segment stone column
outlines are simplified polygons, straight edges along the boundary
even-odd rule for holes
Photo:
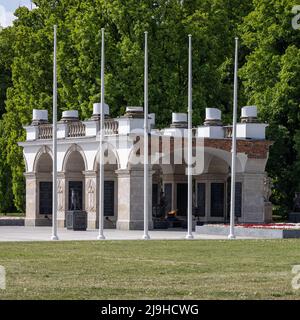
[[[266,172],[264,179],[264,220],[265,223],[271,223],[273,220],[272,214],[273,206],[269,199],[272,193],[272,184],[270,176],[269,178]]]
[[[143,168],[133,168],[130,170],[122,169],[124,170],[117,170],[116,173],[118,177],[118,212],[117,229],[124,230],[143,230],[144,226],[143,184],[144,179],[143,172]],[[153,229],[152,212],[152,174],[155,172],[150,170],[149,173],[149,229]]]
[[[28,226],[35,226],[38,218],[38,204],[37,200],[38,200],[37,194],[38,190],[37,191],[38,185],[35,173],[26,173],[24,174],[26,181],[26,212],[25,225]]]
[[[40,214],[40,182],[52,182],[51,174],[47,173],[37,173],[31,172],[29,173],[25,173],[26,185],[26,211],[25,226],[52,226],[52,212],[45,214]],[[52,186],[51,189],[52,191]]]
[[[175,210],[177,208],[176,191],[176,185],[175,180],[173,172],[172,174],[163,174],[163,187],[164,189],[164,185],[169,184],[173,185],[172,186],[172,193],[171,198],[172,196],[171,203],[171,210]],[[165,214],[167,214],[167,210],[168,212],[167,208]],[[164,190],[163,190],[164,192],[166,191]],[[166,194],[165,195],[166,197]]]
[[[264,181],[265,173],[245,173],[241,175],[243,181],[242,190],[242,216],[241,221],[248,223],[261,223],[265,222],[265,218],[264,191]]]
[[[85,209],[83,209],[87,212],[88,218],[88,228],[91,229],[96,229],[97,227],[97,175],[96,171],[86,171],[84,172],[85,180]]]

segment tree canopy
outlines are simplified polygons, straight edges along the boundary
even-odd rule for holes
[[[144,31],[149,31],[149,109],[157,114],[158,126],[169,125],[172,111],[187,111],[187,67],[188,33],[193,35],[193,125],[203,124],[205,107],[216,107],[222,109],[225,124],[231,122],[233,74],[234,36],[239,35],[241,39],[239,64],[241,68],[240,79],[239,106],[255,103],[259,108],[261,120],[270,123],[268,137],[274,141],[267,168],[274,183],[272,200],[278,205],[278,210],[283,213],[287,210],[294,192],[300,185],[296,175],[300,169],[300,131],[298,127],[299,117],[300,81],[297,77],[300,57],[299,46],[300,32],[291,27],[293,0],[255,0],[251,1],[235,0],[85,0],[35,0],[36,8],[31,11],[22,6],[14,12],[17,17],[13,25],[0,31],[0,69],[1,73],[0,96],[0,211],[24,210],[24,187],[22,150],[18,147],[17,142],[26,138],[22,126],[30,122],[32,109],[47,109],[51,119],[52,109],[53,24],[58,24],[58,102],[59,112],[70,109],[78,109],[82,119],[89,118],[92,112],[92,104],[100,100],[100,63],[101,27],[105,27],[106,47],[106,101],[109,105],[113,116],[123,114],[126,105],[143,105],[143,51]]]
[[[278,213],[285,214],[292,207],[294,192],[300,189],[299,171],[300,167],[300,128],[299,124],[300,114],[300,30],[293,30],[291,21],[294,15],[291,11],[296,1],[288,0],[253,0],[254,9],[245,19],[239,30],[242,37],[243,44],[249,51],[241,71],[245,96],[249,104],[256,104],[259,108],[261,120],[269,123],[268,134],[268,139],[275,141],[270,150],[270,156],[267,166],[267,170],[273,179],[273,195],[272,199],[277,208]]]

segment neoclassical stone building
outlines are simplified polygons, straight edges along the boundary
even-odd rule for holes
[[[143,156],[142,139],[143,133],[143,109],[139,107],[127,107],[126,112],[123,116],[113,119],[109,117],[109,108],[105,105],[105,180],[104,201],[105,227],[123,229],[143,229],[143,166],[139,161]],[[78,196],[80,207],[88,213],[88,228],[98,228],[99,121],[100,104],[95,104],[92,119],[85,121],[78,120],[78,111],[65,111],[58,125],[58,227],[64,227],[66,213],[70,208],[71,190],[75,190]],[[205,123],[193,130],[193,150],[196,161],[200,161],[200,171],[195,170],[193,181],[194,190],[193,203],[200,215],[200,220],[204,222],[227,222],[229,218],[231,147],[231,138],[232,126],[222,126],[220,109],[208,108]],[[241,122],[237,126],[236,221],[243,223],[260,223],[272,221],[272,206],[269,200],[269,184],[265,168],[271,143],[265,139],[265,129],[267,125],[257,121],[257,111],[255,106],[242,108]],[[153,215],[160,201],[160,197],[164,197],[167,211],[176,210],[178,218],[184,221],[186,217],[187,199],[187,180],[185,160],[185,146],[187,122],[187,114],[173,113],[171,127],[159,130],[155,128],[155,115],[150,113],[150,149],[151,163],[149,175],[149,214],[150,229],[153,225]],[[52,207],[52,125],[48,123],[48,115],[46,110],[33,110],[33,120],[31,125],[25,127],[27,135],[26,141],[18,144],[23,147],[26,169],[26,225],[51,225]]]

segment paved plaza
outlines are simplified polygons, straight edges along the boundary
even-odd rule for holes
[[[49,241],[51,238],[51,227],[33,227],[11,226],[0,226],[0,242],[9,241]],[[65,241],[76,240],[97,240],[98,230],[76,231],[68,230],[65,228],[59,228],[58,231],[59,240]],[[103,231],[107,240],[142,240],[143,231],[131,230],[133,231],[124,231],[113,229],[107,229]],[[185,240],[186,232],[185,230],[180,229],[178,230],[160,230],[150,231],[149,234],[152,240]],[[227,239],[227,236],[213,235],[202,235],[194,233],[194,239]],[[248,237],[238,237],[238,239],[255,239]]]

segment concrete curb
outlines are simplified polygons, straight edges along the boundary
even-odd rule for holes
[[[25,218],[21,217],[9,217],[3,216],[5,217],[0,217],[0,226],[24,226],[25,224]]]
[[[300,230],[289,230],[271,229],[249,228],[236,227],[234,230],[236,236],[247,237],[265,238],[274,239],[299,238],[300,238]],[[196,226],[195,232],[198,234],[217,235],[229,235],[229,226],[219,226],[205,225],[203,226]]]

